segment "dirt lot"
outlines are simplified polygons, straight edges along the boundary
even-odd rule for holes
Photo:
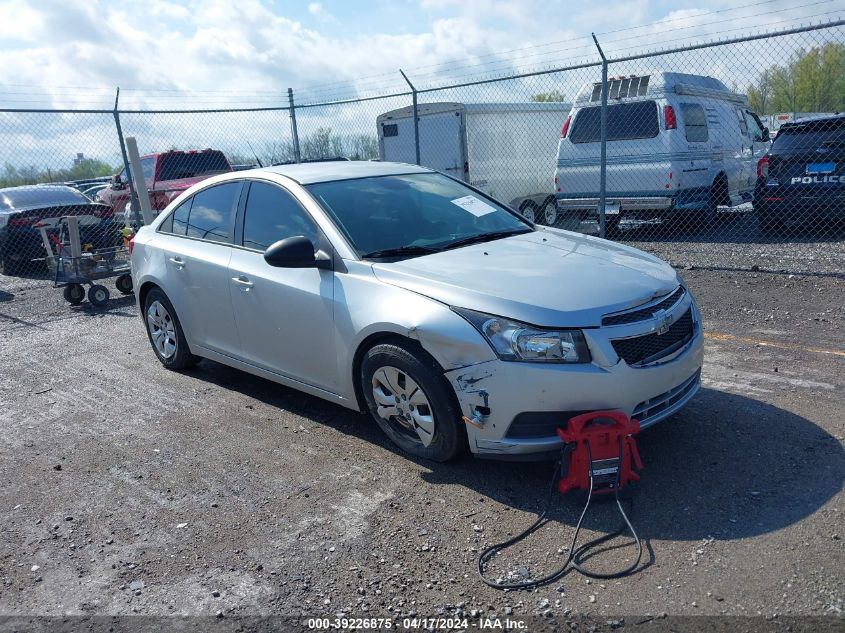
[[[548,464],[515,464],[466,459],[444,465],[417,462],[393,450],[372,422],[344,409],[208,361],[183,374],[165,371],[152,355],[131,297],[115,300],[107,311],[66,307],[56,291],[34,283],[5,281],[0,292],[0,344],[4,380],[0,381],[0,531],[0,613],[7,615],[64,614],[349,615],[507,615],[563,621],[583,613],[608,618],[696,614],[841,616],[845,598],[843,495],[845,416],[845,279],[836,275],[807,276],[697,269],[682,270],[704,311],[708,335],[702,391],[683,413],[642,434],[638,444],[647,468],[633,496],[633,522],[649,546],[648,566],[630,578],[601,582],[571,573],[538,591],[502,593],[485,587],[474,575],[478,548],[524,529],[541,508],[551,468]],[[499,561],[499,568],[525,567],[537,574],[559,562],[580,509],[578,499],[560,498],[553,521],[530,543]],[[618,525],[612,506],[603,503],[588,517],[586,539]],[[622,565],[632,550],[616,548],[589,562],[597,567]]]

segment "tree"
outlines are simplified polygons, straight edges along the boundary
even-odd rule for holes
[[[763,72],[757,82],[747,90],[750,106],[759,114],[794,111],[809,112],[829,112],[845,110],[845,44],[829,43],[822,46],[812,48],[796,55],[790,63],[784,66],[773,66]]]
[[[531,100],[535,102],[566,102],[566,98],[564,94],[555,90],[551,90],[553,91],[543,93],[539,93],[532,96]]]

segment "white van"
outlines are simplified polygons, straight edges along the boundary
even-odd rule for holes
[[[546,102],[511,103],[468,103],[439,102],[418,104],[420,151],[420,164],[460,179],[493,197],[506,202],[530,220],[551,225],[557,220],[554,193],[545,170],[555,155],[557,132],[571,107],[568,103]],[[377,119],[380,159],[384,161],[414,163],[416,159],[412,107],[405,107],[379,115]]]
[[[715,221],[718,205],[734,206],[752,200],[755,182],[757,161],[769,150],[769,134],[757,115],[749,110],[746,97],[733,92],[720,81],[711,77],[670,72],[655,72],[648,75],[610,78],[608,85],[606,195],[606,228],[613,233],[622,216],[641,219],[659,217],[679,225],[701,227]],[[558,211],[565,219],[578,221],[597,218],[600,186],[601,83],[586,84],[579,93],[560,134],[555,184]]]

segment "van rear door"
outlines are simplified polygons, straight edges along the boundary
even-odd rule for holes
[[[669,169],[663,141],[660,137],[661,125],[657,102],[652,99],[609,104],[607,118],[607,189],[608,202],[613,202],[612,198],[624,198],[663,195]],[[583,107],[576,112],[566,137],[560,140],[558,156],[558,197],[567,199],[578,198],[595,198],[599,195],[600,174],[601,106]]]

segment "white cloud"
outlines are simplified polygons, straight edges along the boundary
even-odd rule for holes
[[[608,51],[676,44],[735,28],[742,32],[800,15],[783,0],[740,13],[709,14],[680,0],[661,22],[642,29],[615,31],[655,19],[651,0],[616,0],[600,3],[555,2],[551,0],[420,0],[419,9],[408,4],[403,19],[409,30],[393,28],[395,16],[379,21],[375,8],[364,33],[352,27],[339,32],[330,22],[335,19],[320,1],[302,6],[302,21],[274,12],[267,0],[146,0],[142,2],[0,0],[0,106],[111,108],[115,86],[122,86],[121,103],[129,107],[273,106],[287,104],[287,87],[297,88],[298,101],[407,90],[397,68],[405,69],[419,88],[446,84],[455,76],[463,79],[547,66],[564,66],[583,58],[597,58],[589,33],[596,30]],[[264,138],[283,139],[290,133],[286,112],[236,119],[222,115],[189,118],[172,116],[126,117],[126,129],[144,139],[147,150],[161,144],[206,146],[219,142],[245,146],[245,138],[261,146]],[[424,99],[466,101],[523,100],[538,92],[559,90],[569,94],[582,83],[596,79],[596,68],[425,95]],[[786,60],[791,52],[779,42],[768,42],[768,56],[755,55],[752,48],[744,58],[710,50],[653,63],[675,63],[683,70],[702,70],[742,85],[756,69]],[[303,134],[322,125],[357,133],[372,131],[377,113],[408,104],[401,98],[341,107],[304,108],[296,113]],[[61,153],[43,148],[43,154],[62,156],[94,146],[114,149],[109,117],[96,120],[61,119],[66,130],[81,129],[79,142],[62,141]],[[36,148],[47,129],[32,117],[16,121],[16,147]],[[3,134],[4,119],[0,115],[0,153],[10,146]],[[642,62],[618,71],[632,72],[645,68]],[[731,6],[716,2],[710,12]]]
[[[308,6],[309,13],[320,20],[326,22],[336,22],[337,20],[335,16],[326,10],[320,2],[311,2]]]

